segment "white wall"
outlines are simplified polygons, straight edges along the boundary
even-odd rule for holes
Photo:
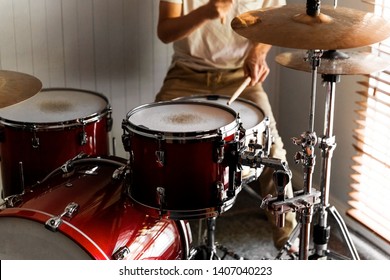
[[[0,0],[0,69],[18,71],[33,75],[41,80],[44,87],[64,87],[90,90],[101,93],[107,96],[112,107],[114,124],[112,134],[117,140],[117,156],[126,157],[120,138],[122,133],[121,123],[130,109],[141,104],[152,102],[156,93],[160,86],[171,58],[171,47],[160,43],[155,34],[158,6],[158,1],[119,0]]]

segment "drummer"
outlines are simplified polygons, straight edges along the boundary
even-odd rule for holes
[[[250,84],[240,96],[253,102],[262,109],[265,115],[270,117],[270,127],[274,140],[270,156],[286,161],[286,152],[283,147],[283,143],[278,133],[275,121],[267,95],[262,86],[270,71],[266,59],[271,46],[266,44],[252,43],[234,32],[230,25],[231,20],[236,16],[247,11],[273,6],[285,5],[285,0],[160,0],[160,8],[157,31],[159,39],[165,43],[173,43],[174,52],[172,62],[161,89],[156,97],[156,101],[170,100],[175,98],[199,94],[232,95],[243,82],[248,75],[251,79]],[[296,225],[295,214],[289,212],[286,216],[285,227],[280,228],[275,225],[275,220],[267,210],[267,215],[273,230],[273,239],[275,247],[279,249],[285,244],[291,232]],[[260,193],[263,197],[270,193],[274,194],[275,188],[272,178],[273,169],[265,168],[258,181],[260,185]],[[287,196],[292,198],[292,186],[288,185]]]

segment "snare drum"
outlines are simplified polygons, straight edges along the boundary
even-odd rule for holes
[[[234,110],[215,104],[211,104],[193,101],[167,101],[137,107],[128,113],[126,118],[123,122],[123,143],[126,151],[130,153],[131,184],[130,189],[130,195],[135,202],[151,215],[167,217],[171,219],[185,219],[213,217],[227,210],[233,205],[235,196],[241,188],[235,181],[237,162],[230,158],[230,153],[234,148],[239,130],[240,123]]]
[[[267,130],[268,126],[266,117],[262,109],[260,108],[254,103],[248,100],[242,98],[238,98],[229,106],[237,112],[242,122],[242,125],[245,130],[245,146],[249,147],[249,144],[255,144],[264,145],[268,137],[267,133],[269,133]],[[196,95],[192,96],[179,98],[175,100],[189,100],[205,102],[215,102],[215,103],[227,106],[227,102],[230,100],[230,96],[216,95]],[[246,166],[243,166],[242,177],[243,182],[248,183],[258,178],[262,171],[263,167],[255,168],[250,168]]]
[[[14,201],[15,206],[11,208],[6,208],[0,211],[0,259],[41,259],[45,260],[56,259],[144,259],[162,260],[169,259],[186,259],[191,245],[191,237],[189,225],[185,222],[151,218],[151,217],[133,207],[131,201],[125,193],[126,187],[124,176],[127,167],[121,159],[111,157],[93,158],[79,159],[72,162],[69,172],[65,173],[60,168],[39,185],[27,188],[20,202]]]
[[[48,173],[64,162],[80,153],[92,155],[108,155],[109,151],[108,133],[111,128],[111,109],[106,98],[102,95],[91,91],[71,89],[53,89],[43,90],[28,100],[15,105],[0,109],[0,140],[1,168],[4,192],[3,197],[21,193],[24,185],[30,185],[40,180]]]

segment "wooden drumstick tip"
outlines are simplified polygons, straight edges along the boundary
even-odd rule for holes
[[[232,102],[238,98],[238,97],[250,83],[251,81],[251,77],[247,77],[237,90],[234,93],[230,99],[227,103],[228,106],[231,105]]]
[[[223,26],[226,22],[226,18],[225,17],[221,17],[220,20],[221,24],[223,24]]]

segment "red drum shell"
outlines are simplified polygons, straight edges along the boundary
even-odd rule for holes
[[[130,162],[131,176],[130,197],[145,211],[154,216],[162,215],[171,219],[182,219],[203,218],[215,216],[229,209],[234,202],[234,198],[227,197],[226,193],[229,186],[229,167],[235,165],[225,159],[218,163],[218,149],[227,155],[229,148],[229,143],[233,143],[239,124],[235,112],[224,106],[199,102],[187,101],[179,102],[161,102],[139,107],[129,112],[123,126],[125,132],[124,139],[125,149],[130,152]],[[182,120],[179,116],[182,110],[186,114],[200,117],[188,129],[177,124],[178,128],[173,132],[163,126],[176,125],[162,123],[165,120],[176,119]],[[201,129],[203,125],[208,126],[207,122],[216,120],[224,125],[219,127]],[[146,120],[141,117],[137,117],[137,114],[144,115],[152,120]],[[158,193],[158,188],[163,188],[163,198]],[[160,159],[157,155],[160,151],[163,155]],[[153,119],[161,123],[153,124]],[[224,124],[223,117],[227,119]]]
[[[103,159],[95,158],[75,161],[74,170],[70,175],[59,172],[40,185],[26,190],[26,194],[22,196],[22,202],[12,208],[6,208],[0,212],[0,259],[68,259],[73,258],[114,259],[115,253],[120,252],[124,247],[129,251],[123,259],[152,259],[156,260],[175,259],[186,259],[189,250],[190,238],[187,226],[183,221],[177,222],[161,219],[152,218],[134,207],[125,192],[125,184],[123,179],[113,179],[114,172],[125,164],[116,158]],[[45,227],[45,222],[51,218],[60,215],[71,201],[79,205],[78,211],[71,218],[63,217],[61,224],[55,233]]]
[[[96,156],[105,156],[109,154],[109,142],[108,135],[111,124],[111,109],[106,98],[98,93],[83,90],[69,89],[53,89],[43,89],[34,99],[30,99],[11,107],[0,110],[0,119],[1,141],[0,145],[2,178],[3,184],[3,197],[22,193],[20,161],[22,164],[24,184],[31,185],[42,179],[48,173],[59,166],[67,160],[81,153]],[[81,136],[85,133],[86,137],[86,144],[81,143]],[[34,147],[34,139],[39,139],[39,145]],[[31,111],[31,117],[29,117],[28,111]]]

